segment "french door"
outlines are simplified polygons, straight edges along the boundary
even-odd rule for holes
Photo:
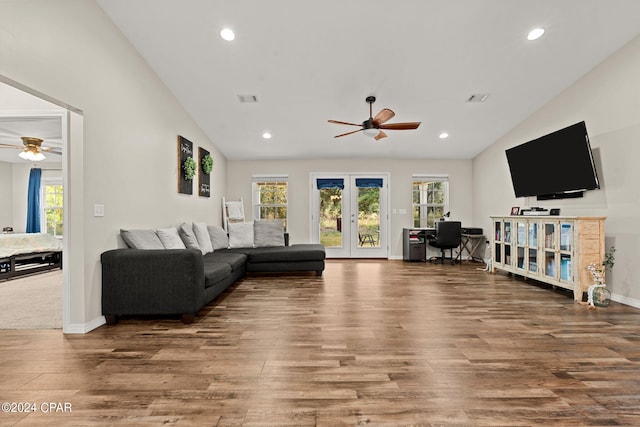
[[[311,237],[313,242],[320,243],[325,246],[327,257],[334,258],[388,258],[388,174],[311,174],[312,196],[312,224]]]

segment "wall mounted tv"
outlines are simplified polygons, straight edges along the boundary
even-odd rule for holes
[[[541,200],[582,197],[584,191],[600,188],[588,136],[585,122],[583,121],[517,146],[506,150],[506,155],[516,197],[536,196]]]

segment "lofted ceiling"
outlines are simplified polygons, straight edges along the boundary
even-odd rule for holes
[[[471,159],[618,49],[640,33],[640,0],[405,0],[393,3],[377,0],[271,1],[173,0],[97,0],[101,7],[228,159],[385,158],[438,158]],[[387,131],[388,137],[377,141],[360,133],[334,139],[334,135],[352,131],[356,127],[327,123],[328,119],[359,123],[370,117],[366,96],[377,96],[372,113],[388,107],[397,113],[391,122],[422,121],[419,129]],[[236,40],[224,42],[218,34],[224,26],[235,30]],[[547,31],[537,41],[527,41],[527,32],[539,26]],[[489,95],[484,102],[466,102],[473,95]],[[245,95],[255,96],[257,103],[242,103],[238,98]],[[261,137],[266,130],[273,135],[268,141]],[[443,131],[450,135],[446,140],[438,137]]]

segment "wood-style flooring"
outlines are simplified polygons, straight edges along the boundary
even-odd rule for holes
[[[570,293],[479,270],[482,264],[440,265],[381,260],[328,260],[324,275],[249,275],[198,314],[193,324],[183,325],[179,318],[124,318],[115,326],[103,326],[85,335],[63,335],[58,331],[0,331],[0,402],[36,403],[36,413],[0,413],[0,425],[340,426],[345,425],[524,426],[640,426],[640,310],[615,303],[604,309],[593,310],[574,302]],[[43,412],[52,401],[61,412]]]

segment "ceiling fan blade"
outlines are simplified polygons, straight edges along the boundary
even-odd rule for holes
[[[386,133],[385,133],[382,131],[381,131],[373,138],[376,140],[377,140],[387,137]]]
[[[0,147],[14,148],[17,149],[23,149],[26,147],[22,146],[19,146],[11,144],[8,144],[0,143]]]
[[[374,126],[378,126],[383,123],[384,123],[389,120],[395,116],[395,113],[391,110],[387,108],[383,109],[374,117],[372,122]]]
[[[56,154],[62,154],[59,147],[40,147],[40,150],[43,151]]]
[[[384,124],[379,126],[380,129],[395,130],[411,130],[416,129],[420,126],[421,122],[407,122],[403,123],[398,123]]]
[[[333,120],[328,120],[328,122],[336,124],[340,124],[356,126],[362,126],[362,124],[357,124],[345,122]]]
[[[338,135],[334,136],[334,138],[336,138],[348,135],[362,131],[362,129],[357,130],[353,131]]]

